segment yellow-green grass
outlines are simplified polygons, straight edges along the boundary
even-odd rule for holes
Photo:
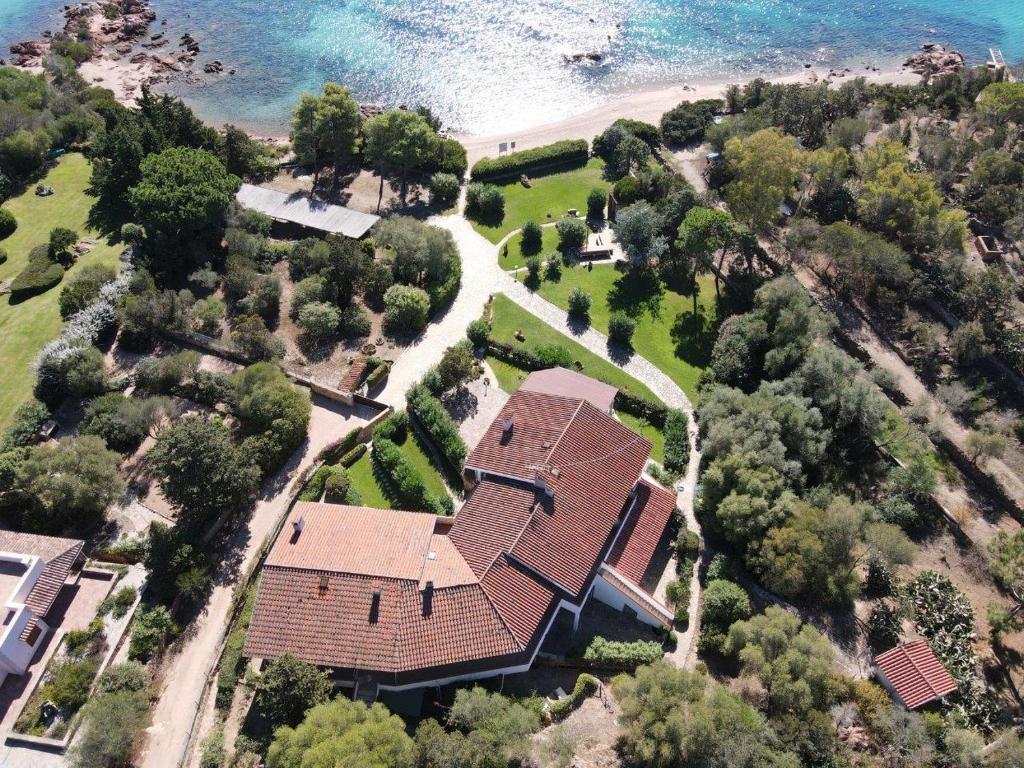
[[[515,233],[502,248],[499,257],[499,263],[503,270],[513,270],[525,267],[528,256],[523,254],[521,249],[522,233]],[[542,227],[542,243],[540,251],[536,254],[542,258],[546,258],[552,255],[560,255],[558,251],[559,238],[556,228],[552,227]]]
[[[494,244],[498,243],[507,234],[521,227],[529,219],[541,224],[556,221],[566,215],[568,210],[574,208],[585,214],[587,197],[591,189],[598,188],[607,191],[611,185],[603,179],[604,161],[594,157],[584,167],[530,178],[530,187],[524,187],[519,181],[498,185],[505,196],[505,208],[503,221],[496,224],[473,223],[474,228]]]
[[[390,494],[374,470],[370,453],[368,452],[347,470],[352,487],[360,494],[364,506],[379,508],[402,508],[401,504],[389,498]],[[409,435],[398,445],[401,452],[422,477],[426,486],[431,493],[440,496],[447,495],[448,491],[441,474],[429,455],[414,436]]]
[[[596,330],[607,334],[609,318],[615,312],[623,312],[637,320],[632,343],[635,351],[670,377],[695,403],[697,399],[696,382],[709,363],[711,350],[717,333],[716,304],[713,278],[705,275],[698,279],[697,315],[693,311],[693,298],[671,289],[652,273],[642,275],[621,271],[612,264],[605,263],[588,266],[563,267],[555,277],[542,270],[540,285],[533,286],[543,298],[564,309],[568,310],[568,297],[573,288],[579,287],[591,296],[590,322]],[[529,280],[525,273],[519,273],[519,280]]]
[[[664,446],[664,434],[662,430],[652,425],[647,421],[621,411],[616,411],[618,418],[627,426],[650,441],[652,447],[650,458],[659,464],[663,464]]]
[[[44,293],[12,305],[10,295],[0,296],[0,367],[3,383],[0,387],[0,430],[8,426],[17,407],[31,395],[35,378],[31,366],[40,349],[59,334],[63,322],[60,316],[58,299],[62,285],[87,264],[116,265],[121,248],[100,240],[90,252],[80,257],[64,277],[63,283]],[[76,231],[81,238],[100,238],[87,224],[88,213],[96,199],[85,193],[90,174],[90,165],[82,155],[76,153],[64,156],[41,182],[54,189],[54,195],[46,197],[35,196],[34,187],[2,204],[18,220],[18,228],[10,237],[0,242],[8,257],[6,262],[0,265],[0,282],[13,278],[27,265],[29,252],[34,246],[48,242],[50,230],[56,227],[66,227]]]
[[[492,337],[499,341],[522,346],[525,350],[532,350],[541,345],[556,344],[566,348],[573,360],[580,362],[582,373],[633,394],[655,401],[660,401],[650,389],[617,366],[589,351],[577,342],[548,325],[525,310],[503,294],[495,294],[492,306]],[[514,392],[529,373],[489,356],[488,361],[494,371],[500,387],[508,392]],[[515,337],[516,331],[521,331],[526,341],[519,342]]]

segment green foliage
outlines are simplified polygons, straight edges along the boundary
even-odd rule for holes
[[[437,172],[432,175],[430,179],[429,187],[432,198],[443,205],[450,205],[457,199],[461,184],[460,179],[454,175],[450,173]]]
[[[899,610],[889,602],[881,601],[874,606],[868,620],[868,640],[875,652],[880,653],[895,647],[901,639],[901,618]]]
[[[232,441],[228,429],[220,423],[197,416],[189,416],[176,421],[159,433],[157,443],[148,455],[154,474],[159,480],[164,497],[178,512],[178,525],[184,528],[200,528],[210,523],[222,514],[237,514],[247,505],[258,484],[260,473],[252,458],[241,451]],[[251,410],[255,418],[272,413],[273,402],[266,407],[256,406]]]
[[[731,581],[717,578],[709,580],[702,596],[702,605],[701,624],[698,648],[702,654],[713,653],[720,654],[724,653],[727,645],[729,627],[736,622],[748,619],[752,616],[751,603],[745,589]]]
[[[674,409],[669,410],[665,420],[663,429],[665,437],[664,456],[664,466],[667,471],[677,476],[684,475],[689,462],[690,450],[689,431],[689,416],[683,411]]]
[[[730,208],[738,219],[758,232],[769,226],[779,215],[779,206],[793,191],[804,166],[805,159],[794,138],[773,128],[759,131],[744,139],[734,138],[726,143],[724,157],[733,179],[725,189]]]
[[[575,685],[570,693],[551,704],[548,711],[554,721],[562,720],[581,705],[583,701],[596,693],[600,687],[600,681],[595,677],[586,673],[582,673],[577,678]]]
[[[563,218],[558,221],[555,226],[559,239],[559,249],[565,251],[573,251],[578,250],[583,247],[586,243],[589,230],[585,222],[577,218]]]
[[[98,692],[102,694],[107,693],[136,692],[145,690],[149,683],[149,676],[144,665],[136,661],[127,661],[109,667],[100,677],[98,684]]]
[[[476,162],[471,171],[471,178],[474,182],[512,177],[543,169],[547,170],[559,166],[585,165],[589,156],[589,146],[585,139],[576,140],[565,140],[532,149],[509,153],[498,158],[484,158]]]
[[[642,199],[643,192],[639,184],[635,178],[631,176],[625,176],[617,181],[614,186],[612,193],[617,203],[621,206],[628,206]]]
[[[135,618],[132,628],[129,646],[129,658],[145,662],[151,658],[178,634],[179,630],[166,607],[159,605],[151,608],[140,609]]]
[[[404,768],[414,764],[415,748],[412,739],[406,735],[402,720],[388,711],[382,704],[376,703],[369,707],[361,702],[354,702],[340,696],[329,703],[318,705],[309,711],[303,721],[295,729],[287,727],[278,730],[267,754],[267,768]]]
[[[4,433],[3,437],[0,441],[0,451],[26,446],[30,445],[41,426],[50,418],[50,413],[46,405],[35,399],[29,399],[20,405],[16,411],[10,425]]]
[[[666,601],[674,610],[674,620],[679,625],[686,625],[689,620],[689,607],[691,594],[690,581],[690,574],[684,570],[681,575],[666,585]]]
[[[999,120],[1008,120],[1024,125],[1024,83],[1016,82],[996,82],[986,86],[978,96],[976,104],[978,111],[989,113]]]
[[[87,404],[80,428],[80,433],[101,437],[110,449],[125,453],[133,451],[149,433],[150,429],[158,422],[164,410],[164,402],[158,398],[126,397],[117,391],[98,397]]]
[[[477,361],[473,354],[472,344],[468,339],[448,347],[443,354],[437,368],[442,388],[442,392],[461,387],[466,383],[477,377]]]
[[[84,267],[62,288],[59,298],[60,313],[63,319],[67,319],[76,313],[84,309],[97,298],[101,287],[115,278],[116,274],[113,268],[102,264],[89,264]]]
[[[505,196],[501,189],[495,185],[473,182],[468,185],[466,199],[466,215],[483,223],[496,224],[500,223],[504,217],[505,203]]]
[[[614,341],[625,346],[631,346],[632,342],[632,338],[636,328],[636,323],[634,319],[625,313],[618,312],[611,315],[608,322],[609,338]]]
[[[375,470],[379,471],[400,505],[411,509],[439,514],[447,514],[450,510],[448,504],[442,499],[431,494],[422,477],[416,469],[405,457],[394,442],[387,439],[375,438],[372,445],[372,459]]]
[[[654,641],[612,641],[600,636],[595,636],[578,656],[595,667],[610,668],[633,668],[640,665],[651,663],[665,655],[661,643]]]
[[[105,615],[109,613],[116,619],[122,618],[134,604],[138,594],[134,587],[129,586],[125,586],[120,588],[115,592],[104,599],[101,603],[98,610],[99,615]]]
[[[299,311],[296,323],[308,341],[313,344],[322,343],[329,340],[337,334],[340,321],[340,313],[334,305],[326,302],[318,301],[313,301],[303,305]]]
[[[6,239],[16,231],[18,224],[16,219],[13,213],[6,209],[0,209],[0,240]]]
[[[14,279],[10,286],[12,298],[19,301],[46,291],[52,288],[62,281],[65,270],[63,266],[52,259],[47,246],[43,245],[34,248],[30,251],[27,265]]]
[[[539,253],[542,247],[542,241],[543,231],[540,225],[531,220],[524,223],[521,230],[520,249],[524,255],[531,255]]]
[[[589,219],[597,220],[602,219],[604,215],[608,197],[606,192],[600,188],[592,188],[588,194],[587,201],[587,214]]]
[[[256,689],[255,702],[274,730],[281,726],[295,727],[301,722],[306,711],[313,707],[328,702],[333,688],[326,673],[312,665],[287,654],[271,661],[261,675]]]
[[[149,708],[145,694],[141,691],[126,691],[115,693],[107,693],[95,698],[85,707],[81,726],[70,755],[72,768],[123,768],[130,762],[136,736],[145,724]]]
[[[235,346],[248,358],[265,361],[282,358],[285,351],[283,342],[269,331],[263,318],[256,315],[244,315],[236,318],[231,335],[231,339]]]
[[[234,376],[238,401],[236,412],[247,436],[243,444],[264,472],[270,472],[283,464],[305,439],[311,413],[311,403],[308,393],[293,386],[278,366],[268,363],[259,363],[237,372]]]
[[[659,262],[668,252],[668,241],[661,231],[662,221],[657,211],[643,199],[619,210],[612,225],[612,229],[628,259],[632,268],[639,270],[643,270]]]
[[[588,318],[592,303],[592,299],[591,295],[579,287],[575,287],[570,292],[568,299],[568,311],[571,316],[580,319],[584,319]]]
[[[660,129],[662,139],[666,145],[678,145],[703,139],[705,130],[711,125],[715,114],[722,109],[722,102],[717,99],[706,99],[692,102],[684,101],[661,116]]]
[[[137,387],[151,394],[173,394],[186,382],[192,379],[197,374],[200,357],[198,352],[191,350],[185,350],[174,354],[160,357],[148,357],[139,362],[136,368],[135,382]]]
[[[430,304],[430,298],[424,289],[406,285],[392,285],[384,295],[384,325],[391,333],[414,334],[422,330],[426,325],[429,318]]]
[[[390,110],[365,122],[363,126],[364,144],[364,154],[367,160],[381,172],[381,185],[386,173],[397,173],[401,183],[400,195],[403,203],[406,199],[408,175],[411,171],[424,167],[437,157],[439,137],[424,117],[418,113],[406,110]]]

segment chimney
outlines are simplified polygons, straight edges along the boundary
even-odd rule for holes
[[[428,580],[425,585],[423,591],[423,616],[430,616],[432,611],[432,597],[434,589],[434,585],[432,580]]]
[[[294,533],[296,537],[301,533],[304,527],[304,516],[300,515],[297,519],[292,522]]]
[[[513,431],[515,420],[514,414],[511,414],[503,420],[502,425],[503,434],[507,436]]]
[[[372,624],[376,624],[379,618],[379,614],[381,595],[381,590],[378,589],[373,592],[371,602],[369,618],[369,622]]]

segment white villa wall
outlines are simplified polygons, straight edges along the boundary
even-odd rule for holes
[[[595,580],[592,594],[593,598],[617,611],[621,611],[627,606],[636,612],[638,620],[653,627],[659,627],[663,626],[662,622],[651,614],[640,602],[635,602],[627,598],[623,592],[599,575]]]

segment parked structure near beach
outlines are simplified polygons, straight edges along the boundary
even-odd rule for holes
[[[337,685],[351,688],[358,699],[373,700],[379,690],[398,691],[529,670],[559,612],[567,611],[577,628],[581,611],[591,596],[652,626],[670,626],[673,613],[641,586],[675,507],[674,494],[641,477],[652,445],[608,414],[607,398],[597,381],[583,388],[577,374],[536,381],[513,395],[466,460],[466,479],[472,493],[454,519],[419,513],[315,503],[297,503],[266,560],[245,647],[246,656],[271,660],[287,653],[329,670]]]

